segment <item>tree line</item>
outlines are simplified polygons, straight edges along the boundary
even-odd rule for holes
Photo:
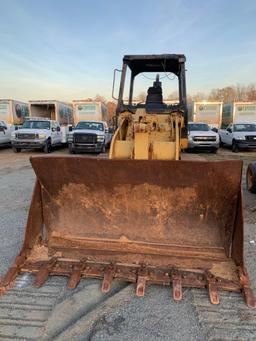
[[[232,85],[221,88],[214,88],[207,94],[203,92],[199,92],[193,95],[188,95],[187,98],[188,103],[195,101],[205,100],[214,101],[223,101],[223,103],[229,103],[235,101],[256,101],[256,84],[244,85],[236,84],[238,85]],[[168,99],[172,100],[173,99],[177,99],[178,93],[176,92],[169,95]]]

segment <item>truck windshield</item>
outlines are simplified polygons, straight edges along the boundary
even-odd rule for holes
[[[102,123],[94,122],[79,122],[76,127],[75,129],[78,130],[76,129],[80,129],[97,130],[104,131],[104,128]]]
[[[48,121],[33,121],[29,120],[31,121],[25,121],[23,125],[22,124],[22,128],[31,129],[50,129],[50,122]]]
[[[256,124],[235,124],[234,127],[234,132],[255,132],[256,130]]]
[[[189,131],[210,131],[210,127],[206,124],[189,124],[188,127]]]

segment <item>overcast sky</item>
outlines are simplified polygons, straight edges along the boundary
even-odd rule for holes
[[[117,0],[46,0],[42,1],[28,0],[0,0],[0,98],[10,98],[23,100],[38,99],[54,99],[69,100],[90,97],[100,94],[110,99],[112,85],[113,69],[121,66],[123,54],[184,53],[187,58],[187,90],[191,94],[201,91],[206,92],[215,87],[221,87],[231,84],[241,84],[256,83],[256,0],[193,0],[131,0],[127,1]]]

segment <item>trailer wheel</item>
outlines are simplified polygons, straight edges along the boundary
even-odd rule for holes
[[[21,151],[21,149],[20,148],[12,147],[12,150],[16,153],[22,152]]]
[[[246,182],[248,191],[252,193],[256,193],[256,163],[250,163],[247,168],[246,177]]]

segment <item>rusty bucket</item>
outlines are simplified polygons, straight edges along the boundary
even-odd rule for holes
[[[244,266],[243,247],[243,226],[241,184],[242,161],[209,162],[142,160],[114,160],[78,157],[47,156],[45,157],[32,157],[31,162],[37,177],[29,214],[23,249],[1,283],[2,293],[7,289],[19,273],[31,272],[36,274],[35,285],[40,286],[46,281],[49,275],[64,275],[69,277],[68,288],[74,288],[82,277],[102,278],[102,292],[109,292],[112,280],[121,280],[136,283],[136,295],[143,296],[147,284],[153,283],[171,286],[173,298],[179,301],[182,297],[182,287],[208,288],[210,301],[214,304],[219,304],[218,290],[243,291],[248,307],[255,307],[255,298],[250,288],[249,279]]]

